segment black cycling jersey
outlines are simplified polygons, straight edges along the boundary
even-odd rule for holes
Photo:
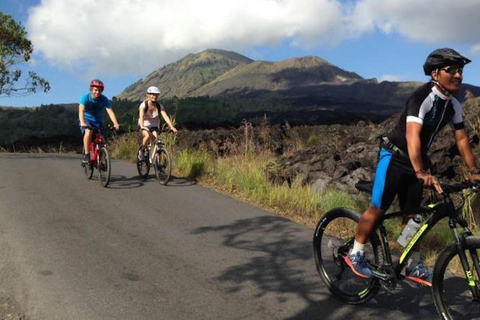
[[[432,83],[430,82],[425,84],[414,92],[407,102],[406,107],[401,116],[399,121],[393,130],[387,136],[391,143],[408,154],[406,135],[406,122],[415,122],[422,125],[421,136],[422,155],[425,155],[435,138],[437,134],[447,123],[451,123],[454,130],[464,129],[462,110],[460,103],[454,96],[446,96]]]

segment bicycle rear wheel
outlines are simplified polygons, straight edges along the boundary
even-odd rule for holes
[[[164,147],[158,149],[154,159],[154,167],[157,179],[160,184],[165,185],[167,184],[170,178],[171,172],[171,161],[170,156],[168,152]]]
[[[146,179],[148,176],[150,169],[150,163],[149,159],[148,154],[146,156],[144,152],[144,156],[143,160],[140,160],[138,156],[142,148],[142,146],[140,146],[137,151],[137,170],[139,174],[142,179]]]
[[[432,288],[434,300],[437,310],[443,319],[480,319],[480,300],[473,300],[472,295],[467,278],[459,258],[459,250],[456,244],[452,244],[441,253],[436,262],[433,275]],[[471,285],[480,291],[480,268],[479,264],[480,246],[480,238],[476,237],[467,237],[465,244],[465,252],[470,270],[472,274],[472,281]]]
[[[314,254],[317,270],[322,280],[333,295],[335,297],[343,302],[351,304],[360,304],[366,302],[375,296],[378,292],[380,288],[378,279],[374,277],[367,279],[356,276],[350,269],[344,259],[353,245],[356,229],[360,214],[344,208],[337,208],[328,212],[319,222],[316,227],[313,240],[313,246]],[[378,265],[380,261],[380,251],[381,246],[376,233],[373,233],[365,247],[366,258],[370,261]]]
[[[107,187],[110,181],[111,173],[111,164],[109,155],[108,151],[106,147],[103,147],[99,149],[97,161],[98,161],[97,166],[97,168],[99,172],[99,178],[100,182],[103,187]]]

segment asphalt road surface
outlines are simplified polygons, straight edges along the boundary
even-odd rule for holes
[[[0,319],[89,319],[361,319],[438,319],[429,289],[413,287],[403,282],[392,293],[382,289],[375,299],[360,307],[346,305],[333,299],[321,282],[316,272],[311,245],[313,230],[177,177],[167,186],[158,185],[152,174],[147,181],[139,181],[134,164],[121,161],[112,161],[112,181],[108,188],[102,188],[95,175],[93,180],[86,180],[77,155],[37,154],[0,154]]]

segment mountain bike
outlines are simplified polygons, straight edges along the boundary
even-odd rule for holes
[[[171,158],[169,153],[161,139],[159,130],[150,130],[152,132],[157,132],[156,140],[152,143],[146,148],[140,146],[137,151],[137,169],[139,174],[142,179],[146,179],[150,171],[150,167],[153,166],[155,173],[157,181],[162,185],[166,185],[170,179],[171,173]],[[140,158],[138,155],[143,151],[143,158]],[[149,129],[141,129],[143,130],[147,130]]]
[[[113,130],[110,128],[101,128],[101,129],[89,126],[83,127],[87,129],[93,130],[93,136],[92,141],[90,145],[90,161],[86,164],[82,164],[87,180],[92,178],[94,169],[98,169],[98,177],[100,182],[103,187],[107,187],[110,181],[111,173],[111,162],[109,154],[107,147],[107,142],[104,134],[108,131]]]
[[[388,213],[383,215],[369,238],[365,248],[366,257],[373,274],[372,278],[362,278],[354,275],[344,259],[352,247],[360,214],[345,208],[336,208],[326,213],[317,224],[313,239],[313,248],[317,270],[322,280],[333,296],[341,301],[354,305],[364,303],[373,298],[382,286],[390,291],[395,288],[398,281],[409,279],[402,273],[413,250],[438,222],[444,218],[448,218],[448,224],[453,236],[454,241],[440,252],[433,269],[432,292],[436,308],[443,319],[480,319],[480,237],[475,237],[461,214],[467,191],[477,192],[479,188],[478,182],[467,182],[453,185],[442,184],[443,194],[435,196],[435,202],[412,209]],[[424,222],[408,243],[398,259],[395,263],[391,252],[384,222],[389,219],[402,217],[405,213],[422,215]],[[371,191],[371,186],[364,187],[357,185],[357,189],[364,191]]]

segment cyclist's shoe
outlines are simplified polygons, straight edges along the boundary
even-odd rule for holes
[[[84,154],[82,158],[82,165],[85,165],[89,163],[90,159],[90,155],[88,154]]]
[[[432,274],[425,265],[421,262],[420,262],[412,269],[406,269],[406,277],[411,280],[423,285],[431,287],[432,285]]]
[[[354,254],[348,254],[344,259],[347,264],[351,269],[354,274],[360,277],[364,278],[368,278],[372,277],[372,273],[367,263],[363,252],[358,251]]]

